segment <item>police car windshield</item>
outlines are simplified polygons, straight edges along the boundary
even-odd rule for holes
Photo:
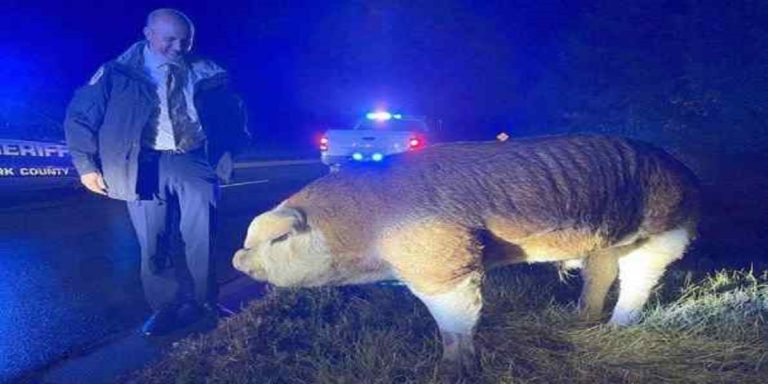
[[[359,122],[354,129],[361,130],[378,130],[401,131],[427,131],[428,129],[425,123],[419,120],[413,120],[393,119],[381,121],[379,120],[372,120],[366,119]]]

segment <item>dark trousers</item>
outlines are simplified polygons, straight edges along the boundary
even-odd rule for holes
[[[186,302],[195,302],[202,304],[216,301],[217,287],[212,259],[215,210],[218,198],[218,182],[215,173],[205,157],[203,151],[185,154],[175,154],[167,152],[146,151],[141,156],[139,169],[141,184],[138,189],[144,192],[143,200],[128,202],[128,210],[141,247],[141,278],[146,298],[151,307],[156,310]]]

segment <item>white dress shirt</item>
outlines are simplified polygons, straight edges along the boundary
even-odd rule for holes
[[[154,135],[147,135],[144,145],[157,150],[173,150],[188,151],[199,148],[203,143],[205,138],[194,103],[194,87],[199,77],[183,62],[169,63],[167,59],[150,51],[148,47],[144,47],[144,66],[146,72],[155,84],[159,102],[159,113],[155,122],[151,122],[155,129]],[[183,92],[186,103],[186,110],[193,124],[184,128],[184,130],[179,132],[183,137],[175,137],[172,123],[169,113],[167,80],[170,65],[180,65],[186,72],[186,82],[183,86]],[[181,142],[186,143],[183,148],[178,147]]]

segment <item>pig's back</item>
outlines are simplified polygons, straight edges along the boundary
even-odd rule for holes
[[[318,180],[299,193],[299,199],[310,199],[325,205],[330,211],[347,210],[365,215],[367,220],[398,221],[438,216],[471,226],[482,227],[489,216],[507,217],[550,227],[573,227],[604,231],[607,237],[620,238],[644,225],[647,232],[655,233],[678,226],[694,217],[698,198],[695,179],[688,169],[664,152],[649,145],[621,138],[592,135],[556,136],[497,142],[446,143],[392,157],[381,166],[351,167]]]

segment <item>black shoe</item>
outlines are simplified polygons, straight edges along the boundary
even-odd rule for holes
[[[175,308],[165,308],[155,312],[143,325],[141,331],[144,336],[159,336],[167,334],[177,328],[177,317]]]
[[[226,318],[234,316],[235,312],[224,306],[219,303],[206,303],[203,307],[209,314],[218,318]]]
[[[177,314],[178,322],[183,326],[187,326],[191,324],[195,323],[200,320],[206,315],[206,311],[204,307],[194,302],[184,302],[178,309],[176,313]]]

